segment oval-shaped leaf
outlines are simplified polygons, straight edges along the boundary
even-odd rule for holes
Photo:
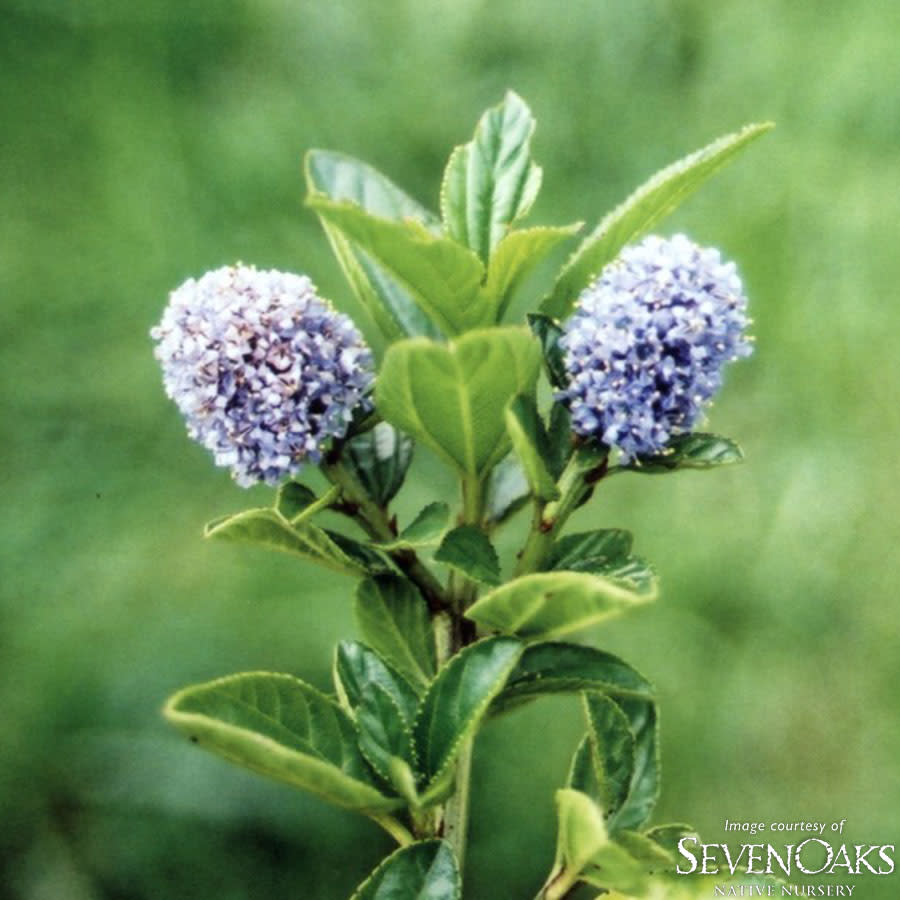
[[[469,645],[452,658],[439,672],[421,703],[414,728],[414,735],[420,769],[433,785],[454,761],[461,745],[472,736],[483,718],[491,701],[502,690],[507,678],[519,659],[523,648],[520,641],[506,637],[494,637]]]
[[[415,761],[410,723],[390,693],[378,682],[370,682],[364,687],[356,713],[356,722],[359,735],[359,746],[366,759],[384,778],[390,780],[398,759],[411,769],[415,766]]]
[[[412,459],[413,443],[409,437],[399,432],[386,422],[380,422],[368,431],[353,438],[344,445],[343,451],[345,458],[373,500],[381,506],[386,506],[401,487]]]
[[[412,219],[394,221],[370,214],[355,204],[335,202],[318,195],[312,195],[307,202],[322,218],[352,240],[405,288],[423,313],[448,336],[493,323],[495,312],[483,293],[484,266],[473,252],[448,238],[436,236],[420,223]]]
[[[548,469],[552,462],[548,438],[533,397],[518,394],[511,402],[505,412],[506,425],[514,450],[520,461],[533,494],[540,499],[546,501],[556,499],[559,495],[555,480]]]
[[[437,217],[403,191],[385,176],[367,164],[343,154],[321,150],[312,150],[307,154],[305,166],[308,194],[320,194],[334,201],[350,201],[372,214],[397,221],[413,219],[433,230],[440,228]],[[355,293],[385,336],[392,339],[408,336],[439,336],[439,332],[418,306],[408,291],[357,244],[334,225],[322,218],[322,223],[336,256]]]
[[[514,92],[508,92],[501,104],[486,111],[479,122],[472,141],[455,149],[446,168],[441,191],[441,208],[446,229],[454,239],[474,250],[486,262],[512,222],[525,215],[536,197],[541,181],[541,169],[530,158],[530,142],[536,123],[526,103]]]
[[[204,535],[211,538],[252,544],[293,554],[318,563],[333,570],[356,576],[385,570],[386,565],[377,555],[352,539],[337,535],[303,521],[291,523],[275,509],[264,508],[250,510],[210,522],[205,529]]]
[[[611,579],[587,573],[569,572],[545,572],[526,575],[507,583],[483,596],[466,612],[466,616],[480,625],[533,640],[555,638],[593,625],[653,599],[654,592],[639,593]]]
[[[639,828],[648,820],[658,799],[660,782],[658,746],[658,725],[655,701],[634,697],[622,697],[616,701],[628,719],[630,728],[634,738],[634,766],[626,799],[615,815],[613,826],[616,830]],[[588,704],[592,702],[590,695],[586,695]]]
[[[593,531],[566,535],[555,542],[551,555],[550,568],[564,570],[569,569],[587,559],[611,563],[625,559],[630,555],[633,539],[631,533],[622,529],[601,529]]]
[[[660,474],[682,469],[706,469],[743,462],[744,455],[740,447],[729,439],[714,434],[698,433],[673,436],[664,452],[656,455],[640,457],[629,463],[618,468],[646,474]]]
[[[461,572],[468,577],[487,585],[496,585],[500,583],[500,564],[496,551],[485,533],[479,528],[469,525],[462,525],[448,532],[434,555],[435,561],[446,564]]]
[[[597,227],[584,241],[562,270],[551,293],[542,304],[541,312],[556,318],[565,318],[573,307],[578,295],[603,268],[617,256],[623,247],[640,236],[673,211],[705,181],[754,140],[772,128],[773,123],[750,124],[738,132],[723,137],[658,172],[601,221]]]
[[[615,831],[615,815],[626,803],[635,768],[635,738],[631,731],[629,720],[616,702],[602,694],[585,693],[585,706],[589,729],[588,740],[578,749],[570,773],[570,784],[592,796],[602,809],[610,832]]]
[[[378,545],[381,549],[388,551],[403,549],[413,549],[429,546],[438,543],[449,525],[451,514],[449,506],[442,502],[432,502],[424,507],[417,515],[415,519],[392,541],[382,543]]]
[[[364,690],[370,684],[379,684],[395,702],[408,723],[412,723],[418,704],[418,695],[409,683],[370,648],[356,641],[345,640],[339,642],[336,649],[333,676],[338,694],[351,710],[355,710],[361,702]]]
[[[391,665],[416,689],[423,693],[434,674],[435,664],[435,648],[434,637],[427,607],[416,588],[407,580],[398,576],[381,576],[361,582],[357,590],[355,608],[356,618],[364,640],[387,662]]]
[[[503,691],[492,704],[492,712],[499,712],[542,695],[591,690],[614,696],[630,696],[651,697],[654,693],[652,685],[642,675],[621,659],[611,654],[589,646],[559,642],[548,642],[528,646],[511,674]]]
[[[337,805],[362,811],[386,811],[403,805],[398,799],[385,797],[374,785],[371,773],[357,745],[356,731],[352,722],[339,706],[310,686],[291,676],[267,673],[246,673],[186,688],[171,697],[164,709],[165,716],[193,741],[232,762],[316,794]]]
[[[458,865],[449,845],[445,841],[433,840],[415,843],[397,850],[380,864],[352,896],[351,900],[460,900],[462,888]]]
[[[540,365],[540,353],[536,342],[525,328],[503,327],[470,332],[446,345],[422,339],[413,339],[393,344],[387,351],[376,385],[376,405],[385,418],[429,447],[464,473],[480,477],[502,458],[510,448],[502,413],[513,395],[532,392]]]

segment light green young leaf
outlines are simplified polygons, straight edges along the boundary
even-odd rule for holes
[[[665,451],[658,455],[641,457],[619,468],[644,474],[663,474],[671,471],[685,469],[706,469],[743,462],[744,455],[740,447],[729,439],[717,435],[696,432],[672,437]]]
[[[495,310],[495,322],[502,319],[515,292],[523,281],[547,256],[567,239],[580,230],[582,222],[567,226],[542,226],[508,232],[495,248],[490,260],[485,292]]]
[[[590,646],[558,642],[531,644],[525,650],[518,664],[511,674],[503,691],[494,702],[491,711],[496,713],[543,695],[591,690],[614,696],[629,696],[652,697],[654,688],[643,676],[618,657]]]
[[[482,640],[466,647],[450,660],[438,673],[421,703],[414,728],[414,735],[420,769],[429,780],[429,787],[438,782],[454,761],[462,744],[474,734],[494,697],[502,690],[508,676],[516,664],[522,651],[522,644],[513,638],[495,637]]]
[[[356,723],[359,734],[359,747],[365,757],[375,770],[387,780],[391,780],[391,773],[397,769],[397,760],[403,763],[411,770],[415,764],[410,724],[389,692],[379,682],[370,682],[363,688],[359,705],[356,709]]]
[[[333,676],[337,693],[343,704],[351,711],[355,711],[360,704],[366,687],[374,683],[380,685],[396,703],[405,720],[409,723],[413,721],[418,704],[418,695],[411,685],[370,648],[356,641],[344,640],[337,645],[333,670]]]
[[[376,405],[385,418],[429,447],[465,474],[482,477],[510,448],[503,417],[504,407],[515,394],[532,392],[540,367],[540,353],[536,342],[525,328],[507,326],[470,332],[446,345],[422,339],[412,339],[393,344],[387,351],[376,385]]]
[[[292,524],[274,509],[264,508],[250,510],[210,522],[205,529],[204,536],[228,541],[248,543],[293,554],[311,560],[336,571],[358,576],[373,572],[383,571],[386,567],[381,559],[362,545],[346,537],[337,535],[303,521]]]
[[[485,533],[479,528],[469,525],[462,525],[447,533],[434,556],[435,561],[447,564],[473,579],[487,585],[497,585],[501,582],[499,561],[496,551]]]
[[[189,687],[172,696],[163,709],[167,719],[196,743],[236,764],[311,792],[337,805],[366,812],[391,810],[402,805],[401,801],[384,796],[374,785],[367,765],[357,746],[356,732],[351,720],[336,704],[313,688],[290,676],[267,673],[247,673]]]
[[[386,422],[380,422],[371,429],[353,438],[344,445],[343,452],[345,458],[373,500],[381,506],[386,506],[402,486],[412,458],[413,442],[408,436],[400,433]]]
[[[506,427],[515,452],[519,459],[533,495],[544,501],[556,499],[559,495],[555,480],[548,469],[548,461],[551,455],[548,438],[533,397],[525,395],[517,395],[511,402],[505,411]]]
[[[403,549],[414,549],[433,545],[438,543],[449,525],[451,514],[449,506],[442,502],[432,502],[424,507],[410,524],[394,540],[377,545],[382,549],[388,551]]]
[[[335,202],[350,201],[371,214],[396,221],[412,219],[435,231],[440,227],[437,217],[369,165],[346,155],[322,150],[312,150],[307,155],[305,165],[308,195],[321,195]],[[439,336],[439,332],[418,306],[408,291],[354,241],[327,220],[322,219],[322,223],[337,258],[355,293],[388,340],[408,336]]]
[[[549,640],[586,628],[654,599],[655,592],[639,593],[626,586],[607,578],[587,573],[567,572],[545,572],[522,576],[495,589],[482,597],[467,611],[466,616],[483,627],[517,635],[529,640]]]
[[[773,127],[772,123],[748,125],[738,132],[723,137],[658,172],[601,221],[597,227],[583,242],[563,268],[552,291],[542,304],[541,312],[558,319],[565,318],[571,312],[578,295],[601,270],[618,255],[622,248],[648,231],[658,222],[673,211],[705,181],[753,141]]]
[[[472,141],[455,149],[446,168],[441,191],[441,208],[445,226],[450,236],[473,250],[486,262],[513,222],[527,213],[535,199],[541,183],[541,169],[530,158],[530,142],[535,126],[534,118],[525,102],[513,92],[508,92],[502,103],[486,111],[479,122]]]
[[[407,579],[391,575],[366,580],[360,583],[356,593],[355,614],[363,638],[385,661],[391,665],[419,692],[423,692],[434,675],[435,665],[435,649],[433,633],[427,607],[415,587]]]
[[[456,860],[449,845],[443,841],[430,840],[412,844],[398,850],[384,860],[356,891],[350,900],[460,900],[462,889],[461,878]]]
[[[449,337],[472,329],[492,324],[495,310],[486,301],[481,285],[485,274],[484,266],[473,252],[448,238],[436,236],[420,223],[412,219],[393,221],[370,214],[354,204],[334,202],[315,194],[307,201],[319,215],[353,241],[404,286],[420,309]]]
[[[556,791],[556,799],[558,822],[558,836],[556,865],[573,875],[581,872],[588,864],[609,841],[602,812],[589,796],[579,791],[569,788]]]

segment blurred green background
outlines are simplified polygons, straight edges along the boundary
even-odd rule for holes
[[[185,278],[236,260],[308,272],[337,304],[356,314],[315,218],[302,207],[301,156],[311,146],[338,149],[367,159],[432,206],[449,149],[469,138],[478,114],[512,86],[527,99],[539,119],[534,153],[545,169],[544,189],[531,221],[595,221],[655,169],[747,121],[773,118],[779,126],[665,224],[737,258],[752,301],[759,350],[733,371],[709,424],[745,445],[747,464],[717,473],[615,478],[573,526],[625,525],[663,576],[662,601],[591,636],[647,673],[661,688],[665,781],[657,820],[692,821],[708,841],[723,840],[722,820],[848,820],[845,840],[896,844],[900,801],[900,662],[896,589],[898,529],[898,222],[900,218],[900,5],[877,0],[810,4],[771,0],[659,0],[290,2],[286,0],[154,0],[141,4],[96,0],[3,0],[1,10],[0,273],[3,404],[0,641],[0,896],[33,900],[346,897],[389,845],[376,826],[196,752],[167,729],[158,712],[166,694],[185,683],[245,669],[289,670],[325,688],[333,641],[353,633],[349,581],[252,550],[202,542],[205,519],[269,500],[266,490],[241,491],[187,438],[175,408],[165,399],[148,335],[173,287]],[[581,726],[575,700],[540,703],[489,726],[478,743],[468,898],[532,897],[552,859],[554,787],[562,781]],[[399,511],[407,517],[432,490],[451,491],[447,474],[423,452]],[[865,898],[897,897],[897,877],[851,879]]]

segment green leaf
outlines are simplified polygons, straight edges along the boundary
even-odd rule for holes
[[[554,403],[551,407],[547,432],[549,449],[549,455],[548,464],[553,477],[558,480],[575,449],[574,434],[572,429],[571,416],[567,408],[561,403]]]
[[[462,525],[447,533],[434,556],[435,561],[447,564],[471,578],[488,585],[497,585],[501,582],[499,561],[496,551],[485,533],[475,526]]]
[[[630,830],[622,830],[616,833],[614,840],[620,846],[649,872],[664,871],[674,867],[675,860],[674,855],[664,848],[658,843],[645,834]]]
[[[452,851],[447,843],[437,840],[429,840],[411,844],[396,851],[382,862],[353,895],[351,900],[460,900],[462,887],[459,869]]]
[[[355,242],[407,290],[421,311],[447,335],[452,336],[493,322],[495,310],[486,300],[481,286],[485,273],[484,267],[476,255],[448,238],[436,236],[420,223],[412,219],[395,221],[372,215],[354,204],[334,202],[315,194],[307,200],[320,216]]]
[[[448,527],[451,515],[449,506],[442,502],[432,502],[424,507],[417,515],[415,519],[392,541],[383,543],[378,545],[381,549],[389,551],[401,549],[413,549],[437,544]]]
[[[337,571],[357,576],[385,569],[384,561],[359,543],[304,522],[291,523],[275,509],[264,508],[250,510],[234,515],[215,520],[207,524],[204,533],[206,537],[236,542],[248,543],[285,552],[305,558]]]
[[[354,711],[359,707],[366,687],[370,684],[378,684],[389,694],[408,723],[413,722],[418,704],[418,695],[410,684],[371,649],[356,641],[345,640],[338,643],[336,650],[333,676],[338,695],[350,710]]]
[[[371,214],[396,221],[412,219],[433,230],[439,227],[437,217],[404,192],[385,176],[366,164],[349,156],[328,151],[312,150],[307,154],[305,168],[309,195],[321,195],[337,202],[350,201]],[[322,219],[322,223],[336,256],[355,293],[386,337],[395,339],[406,336],[439,336],[439,332],[422,311],[407,290],[355,242],[327,220]]]
[[[411,339],[393,344],[387,352],[375,386],[376,405],[385,418],[429,447],[465,474],[481,477],[507,453],[509,445],[502,414],[513,395],[533,391],[541,361],[537,344],[524,328],[510,326],[470,332],[446,345],[422,339]]]
[[[621,844],[611,840],[600,849],[581,873],[581,880],[590,885],[612,891],[611,897],[623,896],[615,892],[620,891],[630,900],[647,897],[648,883],[647,867],[644,863],[636,859]]]
[[[658,799],[660,781],[658,747],[658,728],[656,706],[653,700],[633,698],[617,698],[617,702],[629,720],[631,732],[634,736],[634,767],[626,801],[616,814],[614,825],[616,829],[633,829],[641,827],[649,818]],[[588,697],[586,702],[591,703],[593,698]]]
[[[485,639],[465,647],[440,670],[422,701],[414,728],[414,734],[420,769],[432,785],[440,780],[454,760],[462,744],[474,734],[494,697],[502,690],[508,676],[516,664],[522,651],[522,643],[504,636]]]
[[[515,292],[526,277],[558,246],[582,228],[582,222],[567,226],[543,226],[509,232],[502,238],[491,256],[485,290],[496,311],[495,321],[502,319]]]
[[[527,317],[528,323],[531,329],[540,342],[548,379],[553,387],[562,389],[568,386],[569,378],[565,363],[565,352],[559,342],[564,330],[550,317],[536,313],[529,313]]]
[[[743,462],[744,454],[738,445],[729,439],[714,434],[698,433],[691,433],[672,437],[664,451],[657,455],[640,457],[628,465],[620,466],[621,469],[647,474],[660,474],[681,469],[706,469]]]
[[[653,599],[653,593],[641,594],[608,578],[587,573],[565,572],[546,572],[525,575],[499,587],[482,597],[466,612],[466,616],[484,627],[518,635],[529,640],[545,640],[558,637],[593,625]]]
[[[696,830],[692,826],[682,823],[670,823],[652,827],[645,832],[646,837],[652,840],[675,858],[678,851],[678,844],[684,837],[693,837],[699,839]]]
[[[547,694],[569,693],[586,690],[597,691],[614,696],[629,696],[652,697],[654,688],[644,677],[621,659],[604,651],[587,646],[560,642],[548,642],[528,646],[509,678],[503,691],[494,702],[491,712],[499,712],[525,701]]]
[[[598,563],[613,563],[629,557],[633,540],[631,533],[621,529],[602,529],[593,531],[568,535],[557,540],[552,550],[549,568],[562,570],[571,569],[586,560],[594,560]]]
[[[579,791],[569,788],[556,791],[556,799],[558,822],[558,836],[556,864],[572,874],[581,872],[586,866],[609,841],[601,811],[589,796]]]
[[[621,204],[604,218],[597,227],[583,242],[563,268],[552,291],[542,304],[541,311],[551,317],[564,318],[570,313],[578,295],[627,244],[638,238],[673,211],[705,181],[754,140],[772,128],[772,123],[747,125],[741,131],[725,136],[663,169],[646,182]]]
[[[281,485],[277,491],[275,508],[279,514],[289,521],[302,514],[305,510],[316,502],[316,496],[312,490],[299,482],[289,481]]]
[[[486,262],[511,224],[528,212],[540,188],[541,170],[530,158],[530,141],[536,124],[527,105],[514,92],[508,92],[502,103],[486,111],[479,122],[472,141],[455,149],[447,165],[441,191],[441,208],[445,226],[451,237],[474,250]]]
[[[427,606],[414,586],[404,578],[391,575],[365,580],[359,585],[356,595],[355,612],[360,631],[365,641],[418,691],[424,691],[435,672],[435,644]]]
[[[384,778],[389,780],[398,760],[411,769],[415,763],[410,723],[390,693],[378,682],[370,682],[363,688],[359,705],[356,709],[356,722],[359,733],[359,747],[366,759]]]
[[[372,783],[372,777],[357,744],[356,732],[351,720],[335,703],[310,686],[290,676],[267,673],[246,673],[186,688],[171,697],[164,709],[165,716],[194,742],[232,762],[316,794],[337,805],[362,811],[385,811],[401,806],[399,801],[384,796]]]
[[[629,720],[618,704],[604,695],[586,692],[584,696],[586,713],[589,727],[588,740],[576,752],[569,778],[570,785],[588,793],[602,807],[609,831],[614,831],[616,827],[615,815],[626,803],[635,767],[635,738],[631,731]]]
[[[399,432],[386,422],[380,422],[370,430],[354,438],[345,444],[343,450],[346,460],[373,500],[381,506],[386,506],[402,486],[412,458],[413,442],[409,437]]]
[[[526,395],[518,395],[511,402],[505,412],[506,427],[514,449],[521,463],[533,495],[544,501],[556,499],[559,495],[555,480],[548,469],[548,464],[551,454],[548,438],[533,398]]]
[[[491,472],[488,485],[486,509],[487,518],[490,523],[500,524],[507,520],[526,504],[530,496],[530,489],[522,467],[515,455],[511,454],[503,459]]]

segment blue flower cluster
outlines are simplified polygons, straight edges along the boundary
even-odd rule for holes
[[[197,280],[189,279],[172,293],[160,324],[150,332],[157,343],[155,355],[162,365],[165,388],[186,419],[188,434],[214,453],[216,464],[231,467],[235,480],[245,488],[259,481],[273,484],[297,472],[304,461],[318,462],[329,439],[344,437],[355,409],[367,400],[374,379],[372,356],[352,322],[319,297],[308,277],[237,265],[208,272]]]
[[[624,250],[580,296],[575,313],[566,324],[561,343],[571,384],[556,397],[569,404],[575,432],[619,448],[625,459],[661,452],[673,434],[690,431],[707,403],[720,388],[724,363],[750,354],[753,345],[744,335],[746,300],[734,263],[723,262],[717,249],[700,247],[681,234],[667,240],[654,235]]]

